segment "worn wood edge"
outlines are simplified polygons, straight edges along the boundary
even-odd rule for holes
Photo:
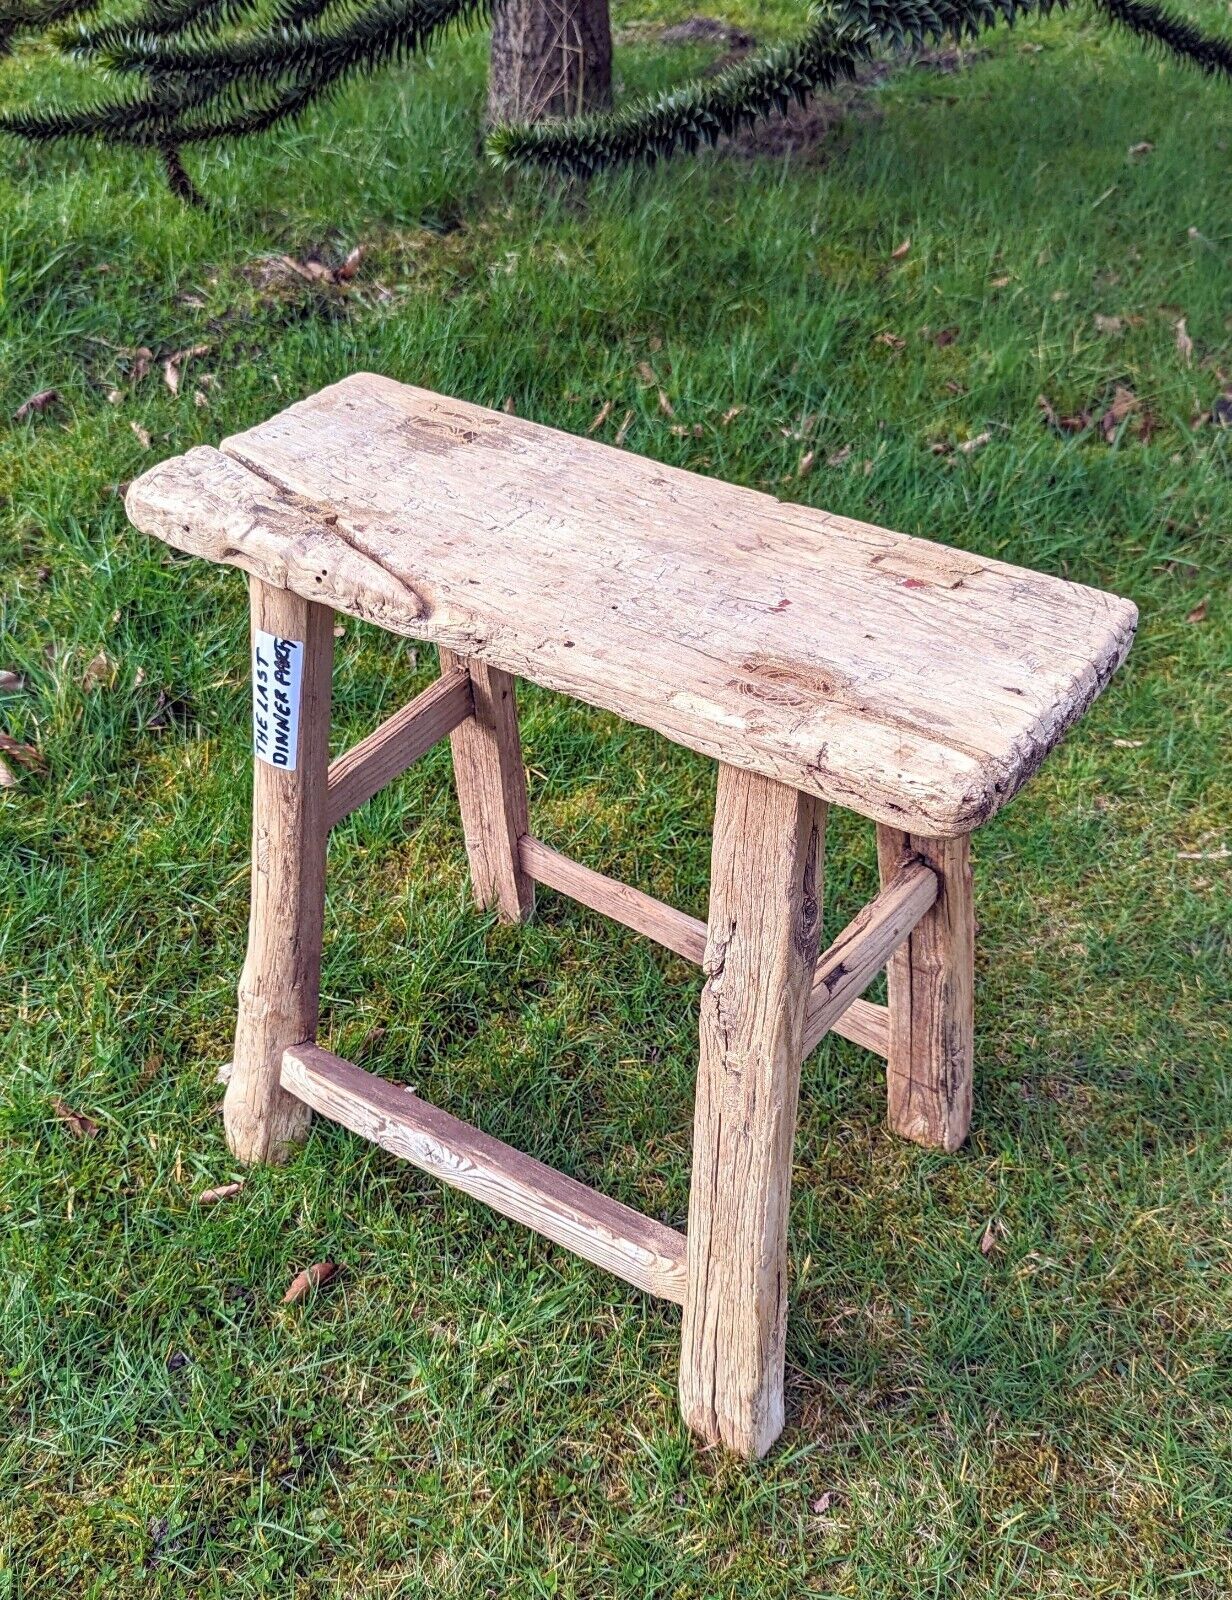
[[[282,1086],[317,1112],[523,1224],[651,1294],[683,1304],[686,1279],[685,1235],[597,1192],[400,1088],[315,1045],[303,1045],[285,1051],[282,1063]]]
[[[327,828],[334,826],[406,770],[474,713],[470,674],[463,666],[452,669],[329,765],[325,806]]]
[[[329,506],[286,489],[216,449],[202,445],[153,467],[129,484],[124,503],[129,521],[139,530],[189,554],[239,569],[269,585],[409,637],[427,637],[412,624],[432,609],[424,597],[338,529],[339,515]]]
[[[1071,684],[1070,697],[1056,701],[1052,718],[1037,718],[1034,727],[1020,739],[1015,749],[1001,761],[987,760],[982,785],[967,792],[951,817],[943,814],[926,831],[876,816],[873,821],[905,831],[938,838],[958,838],[971,834],[1007,805],[1024,787],[1068,733],[1082,719],[1127,658],[1136,636],[1139,617],[1137,605],[1122,596],[1111,596],[1109,631],[1105,648]]]
[[[838,1023],[939,896],[938,876],[925,861],[908,857],[878,895],[862,909],[818,960],[806,1009],[803,1052],[807,1056]],[[888,1008],[876,1008],[884,1013],[888,1053]]]
[[[707,932],[705,922],[566,856],[529,834],[519,840],[519,853],[523,868],[534,880],[659,943],[695,965],[702,966]],[[854,998],[826,1028],[884,1058],[888,1055],[888,1013],[886,1007]]]

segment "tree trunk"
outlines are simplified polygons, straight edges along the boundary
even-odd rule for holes
[[[608,0],[496,0],[493,17],[488,100],[488,123],[535,121],[569,116],[607,106],[611,97],[612,47]]]

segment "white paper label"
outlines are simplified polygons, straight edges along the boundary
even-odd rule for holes
[[[296,768],[304,648],[303,641],[281,638],[259,630],[254,635],[252,658],[254,755],[268,764],[290,772]]]

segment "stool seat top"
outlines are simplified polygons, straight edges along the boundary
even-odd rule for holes
[[[911,833],[942,837],[973,831],[1007,801],[1101,690],[1129,651],[1138,615],[1133,603],[1105,592],[775,498],[372,374],[356,374],[224,443],[163,462],[130,485],[126,507],[135,526],[165,541],[404,636],[440,644],[656,730],[684,746],[805,790]]]

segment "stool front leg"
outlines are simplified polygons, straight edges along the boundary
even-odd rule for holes
[[[910,835],[880,824],[877,830],[879,863],[883,885],[893,874],[905,851],[923,857],[940,876],[939,897],[887,964],[889,1047],[887,1066],[888,1122],[894,1132],[923,1146],[955,1151],[968,1136],[972,1113],[974,1009],[974,910],[969,836],[941,839]]]
[[[333,644],[331,609],[250,579],[254,710],[254,769],[251,896],[248,951],[239,985],[239,1006],[232,1072],[224,1100],[224,1123],[230,1149],[242,1162],[281,1161],[306,1137],[312,1114],[308,1107],[280,1087],[282,1052],[293,1045],[314,1042],[318,1018],[327,830],[325,818]]]
[[[770,780],[723,765],[719,769],[700,1040],[687,1246],[688,1276],[682,1333],[680,1400],[685,1421],[701,1436],[749,1457],[763,1456],[783,1428],[788,1208],[806,1003],[818,952],[823,882],[825,803]]]

